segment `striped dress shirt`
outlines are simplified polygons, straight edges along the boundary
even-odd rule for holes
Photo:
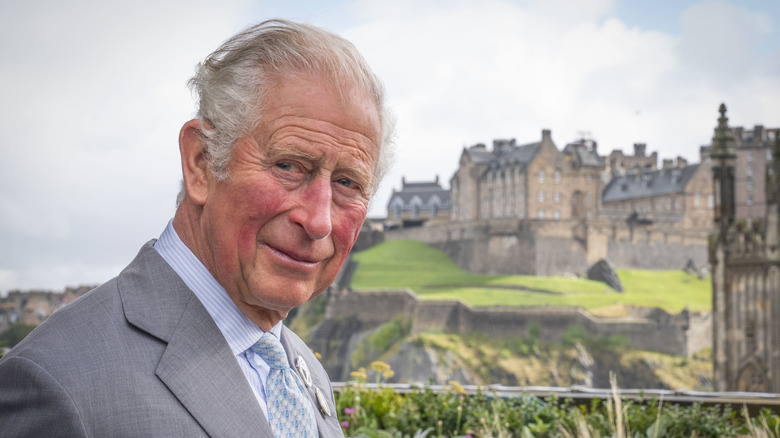
[[[170,221],[153,247],[181,278],[200,300],[222,333],[249,383],[265,415],[268,415],[265,391],[266,381],[271,368],[263,361],[249,361],[247,354],[254,354],[248,350],[265,332],[240,311],[224,289],[214,278],[203,264],[181,240]],[[279,338],[281,334],[281,322],[270,330]]]

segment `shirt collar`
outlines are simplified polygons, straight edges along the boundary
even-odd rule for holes
[[[228,343],[232,352],[236,355],[241,354],[255,343],[264,334],[263,330],[242,313],[229,296],[225,290],[214,278],[205,266],[186,245],[182,242],[174,228],[171,219],[154,246],[154,247],[199,299],[209,313]],[[282,322],[278,322],[270,331],[280,338]]]

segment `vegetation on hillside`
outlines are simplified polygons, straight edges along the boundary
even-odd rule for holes
[[[709,278],[703,280],[683,271],[668,271],[618,270],[618,275],[624,287],[624,293],[616,292],[603,283],[579,278],[472,274],[461,269],[444,253],[418,241],[399,240],[382,243],[367,250],[356,253],[352,258],[359,263],[351,284],[354,289],[409,288],[423,299],[430,298],[440,299],[445,298],[459,299],[475,306],[579,306],[595,312],[618,313],[621,306],[641,306],[662,308],[671,313],[678,313],[687,307],[694,312],[711,309],[711,283]]]

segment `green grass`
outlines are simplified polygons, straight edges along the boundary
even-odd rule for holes
[[[423,299],[460,299],[475,306],[580,306],[590,310],[616,306],[637,306],[660,307],[670,312],[677,313],[687,306],[693,311],[711,309],[711,284],[709,279],[701,280],[682,271],[617,270],[624,288],[624,293],[617,293],[602,283],[589,280],[560,277],[521,276],[517,275],[506,276],[473,274],[461,269],[444,253],[417,241],[399,240],[384,243],[355,254],[354,259],[360,263],[351,284],[354,289],[410,288]],[[527,290],[511,289],[507,287],[517,287],[550,292],[543,293]]]

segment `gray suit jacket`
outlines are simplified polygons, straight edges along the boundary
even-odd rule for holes
[[[0,360],[0,435],[7,437],[45,437],[62,436],[115,437],[132,436],[155,437],[273,437],[270,426],[226,341],[202,304],[152,246],[152,240],[142,248],[133,262],[118,276],[55,313]],[[281,339],[292,365],[299,355],[304,358],[311,372],[313,385],[308,391],[317,415],[320,437],[344,437],[337,416],[330,380],[321,365],[300,338],[284,326]],[[331,416],[323,415],[313,389],[320,388],[326,397]]]

